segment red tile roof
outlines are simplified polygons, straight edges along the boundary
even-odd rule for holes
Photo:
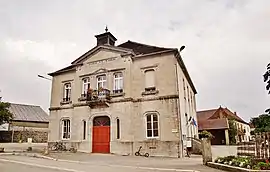
[[[208,110],[198,111],[197,113],[197,117],[198,121],[206,120],[212,116],[213,114],[214,116],[214,113],[218,110],[216,109],[210,109],[212,110]]]
[[[231,116],[236,120],[243,123],[248,124],[247,122],[246,122],[240,117],[236,114],[232,112],[228,109],[227,108],[223,108],[224,111]]]
[[[198,127],[200,128],[198,128],[200,131],[203,130],[220,129],[227,129],[229,128],[228,123],[226,118],[221,118],[223,119],[214,119],[202,121],[198,121]]]
[[[242,123],[249,124],[240,117],[235,114],[236,113],[231,112],[228,108],[224,108],[220,107],[221,108],[206,110],[202,111],[198,111],[197,114],[198,124],[199,130],[219,129],[224,129],[229,127],[228,124],[227,119],[228,117],[230,119],[232,118]],[[220,112],[220,110],[222,114],[226,114],[227,118],[223,118],[220,118],[218,113]]]

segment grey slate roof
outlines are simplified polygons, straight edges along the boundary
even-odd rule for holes
[[[19,104],[11,103],[9,109],[11,113],[13,113],[14,116],[13,120],[16,121],[23,121],[40,122],[49,122],[48,117],[49,117],[47,113],[39,106],[29,105]]]

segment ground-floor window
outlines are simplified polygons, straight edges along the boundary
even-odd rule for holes
[[[62,139],[70,139],[70,120],[68,119],[63,119],[62,122]]]
[[[117,119],[117,139],[120,139],[120,121],[121,120]]]
[[[86,122],[87,121],[83,120],[83,140],[87,139],[86,138]]]
[[[146,132],[147,138],[155,138],[159,136],[158,125],[158,117],[157,113],[147,113],[146,116],[146,124],[147,134]]]

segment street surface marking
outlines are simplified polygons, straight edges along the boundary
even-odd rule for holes
[[[117,165],[103,164],[101,165],[111,167],[126,168],[130,168],[137,169],[148,170],[165,171],[185,172],[199,172],[201,171],[193,170],[175,169],[166,168],[162,168],[146,167],[133,166]],[[61,168],[62,167],[49,166],[37,164],[24,162],[12,160],[2,159],[0,159],[0,161],[7,162],[15,163],[20,164],[26,165],[39,167],[46,168],[54,169],[58,170],[62,170],[72,172],[85,172],[87,171],[82,171],[73,169]],[[87,162],[75,161],[61,159],[57,159],[57,161],[64,162],[76,163],[87,164],[97,166],[99,165]]]
[[[59,167],[49,166],[37,164],[30,163],[17,161],[12,160],[0,159],[0,161],[7,162],[15,163],[20,164],[31,166],[39,167],[43,168],[47,168],[57,170],[59,170],[73,172],[85,172],[87,171],[82,171],[71,169],[63,168]]]
[[[171,171],[182,172],[201,172],[196,170],[191,170],[177,169],[163,168],[147,167],[132,166],[120,165],[114,165],[106,164],[102,163],[102,165],[112,167],[128,168],[142,169],[147,170],[167,171]],[[88,164],[96,165],[96,163],[94,164],[94,163],[79,161],[66,160],[62,159],[57,159],[57,161],[63,162],[78,163],[84,164]]]

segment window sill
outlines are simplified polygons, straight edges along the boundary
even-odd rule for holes
[[[88,99],[85,97],[80,97],[79,96],[78,101],[86,101]]]
[[[146,140],[150,141],[148,140],[154,140],[152,141],[156,140],[159,140],[159,137],[146,137]]]
[[[125,93],[123,92],[121,93],[113,93],[109,96],[114,97],[120,97],[125,95]]]
[[[154,95],[159,93],[159,91],[157,90],[154,90],[150,91],[146,91],[142,92],[142,95]]]
[[[63,105],[70,104],[73,102],[71,101],[63,101],[59,103],[61,104],[59,105]]]

